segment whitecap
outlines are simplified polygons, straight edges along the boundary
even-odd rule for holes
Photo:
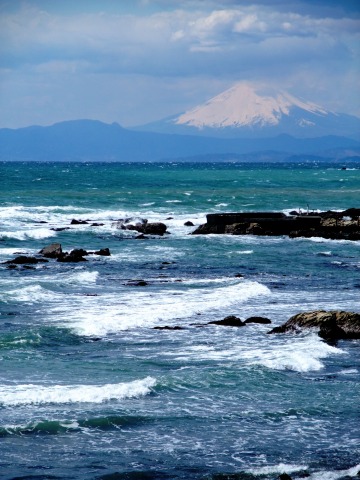
[[[66,283],[73,284],[87,284],[92,283],[92,284],[96,283],[96,281],[99,275],[99,272],[95,271],[79,271],[64,278],[65,281],[66,279]]]
[[[346,375],[350,375],[357,374],[360,372],[355,368],[351,368],[349,369],[345,369],[340,371],[339,374]]]
[[[222,311],[226,306],[236,308],[251,298],[263,295],[268,295],[271,291],[261,283],[233,279],[231,283],[219,284],[214,280],[215,288],[209,289],[209,282],[196,285],[192,288],[191,284],[171,283],[171,288],[153,292],[150,284],[147,288],[130,287],[129,293],[123,295],[105,294],[98,297],[73,297],[65,310],[62,302],[49,309],[49,321],[75,329],[78,334],[88,336],[106,336],[111,333],[142,327],[152,327],[164,322],[173,322],[185,318],[191,318],[198,312],[210,312]]]
[[[13,290],[8,291],[4,294],[5,300],[14,300],[18,302],[34,303],[48,300],[52,300],[56,298],[57,294],[49,291],[36,284],[37,285],[31,285]]]
[[[331,355],[337,354],[337,355],[346,353],[342,350],[323,342],[315,332],[295,338],[290,338],[286,336],[286,342],[278,346],[276,339],[273,346],[270,343],[268,347],[258,349],[249,356],[250,363],[260,365],[277,370],[289,370],[301,372],[317,371],[325,367],[321,360]]]
[[[138,398],[147,395],[156,384],[156,379],[149,377],[145,377],[147,378],[126,383],[95,385],[58,385],[44,386],[31,384],[27,384],[14,386],[0,386],[0,404],[7,406],[13,406],[33,404],[51,404],[86,403],[100,403],[112,400],[121,400],[133,398]]]
[[[300,471],[307,470],[309,466],[305,465],[299,465],[289,464],[279,463],[281,464],[271,466],[259,467],[248,470],[247,472],[256,475],[262,475],[277,474],[288,473],[286,474],[294,473]]]
[[[35,239],[42,239],[52,237],[56,235],[56,232],[50,229],[46,228],[38,228],[38,229],[11,231],[4,232],[0,233],[0,239],[14,239],[18,240]]]
[[[317,371],[323,368],[324,364],[320,361],[332,354],[345,354],[345,352],[337,348],[326,344],[315,334],[305,335],[290,339],[287,335],[280,338],[258,338],[255,349],[246,339],[247,330],[242,330],[242,338],[235,337],[235,339],[228,338],[226,344],[222,344],[215,348],[212,346],[206,346],[202,352],[195,352],[191,346],[187,349],[183,349],[181,355],[175,354],[177,360],[182,360],[190,358],[195,355],[197,360],[231,361],[235,361],[242,365],[256,365],[275,370],[289,370],[299,372],[304,372]],[[224,327],[214,327],[222,330]]]
[[[313,473],[308,478],[311,480],[334,480],[341,479],[347,477],[357,477],[360,470],[360,464],[357,464],[357,465],[348,469],[344,470],[330,471],[326,470]]]

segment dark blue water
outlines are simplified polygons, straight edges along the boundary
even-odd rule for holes
[[[360,172],[356,165],[347,171],[332,165],[148,164],[1,163],[0,168],[0,262],[20,253],[32,255],[51,242],[60,242],[64,250],[110,248],[111,257],[91,256],[83,263],[39,263],[29,269],[0,267],[0,479],[199,479],[203,480],[274,479],[285,471],[294,478],[321,480],[354,478],[359,470],[359,400],[360,358],[358,341],[341,341],[335,345],[325,344],[314,331],[296,335],[266,335],[272,326],[281,324],[294,314],[317,309],[359,311],[360,271],[360,242],[278,237],[190,235],[197,225],[204,223],[207,212],[270,210],[278,211],[343,209],[359,206]],[[137,241],[134,232],[120,230],[118,220],[142,218],[166,223],[170,234]],[[232,314],[244,319],[257,314],[271,318],[273,325],[251,325],[238,329],[203,324]],[[183,326],[181,330],[155,330],[153,326]],[[73,218],[90,222],[83,225],[70,225]],[[139,280],[146,281],[146,286],[136,286]],[[183,225],[190,219],[195,227]]]

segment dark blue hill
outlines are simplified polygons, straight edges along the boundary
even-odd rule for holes
[[[0,129],[0,160],[5,161],[166,161],[197,156],[233,154],[241,155],[246,154],[255,154],[267,151],[272,151],[286,155],[312,154],[321,155],[323,151],[344,149],[351,154],[357,151],[360,147],[360,142],[345,137],[331,136],[304,139],[300,139],[287,135],[280,135],[276,137],[255,139],[226,139],[135,131],[123,128],[118,123],[108,124],[92,120],[77,120],[58,123],[51,126],[34,126],[17,129]]]

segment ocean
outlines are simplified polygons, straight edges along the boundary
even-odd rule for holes
[[[143,163],[0,163],[0,169],[0,479],[199,480],[273,480],[285,472],[293,479],[334,480],[355,478],[360,468],[360,347],[358,339],[328,344],[311,331],[299,334],[267,335],[267,331],[301,312],[323,309],[360,312],[360,241],[221,235],[190,235],[206,218],[206,214],[219,212],[343,210],[360,205],[360,164],[343,169],[337,164]],[[63,250],[110,248],[111,256],[90,255],[81,263],[60,263],[53,260],[26,267],[9,268],[4,262],[18,255],[34,255],[53,242],[61,243]],[[166,223],[169,234],[136,240],[136,232],[119,229],[121,223],[138,219]],[[241,317],[262,316],[271,319],[272,325],[249,324],[241,328],[206,324],[230,315]],[[87,224],[70,224],[74,218]],[[182,329],[154,329],[165,326]]]

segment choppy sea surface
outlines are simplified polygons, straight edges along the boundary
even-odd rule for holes
[[[316,309],[360,311],[360,242],[296,238],[189,234],[204,221],[207,213],[241,211],[339,210],[360,206],[360,164],[344,170],[335,165],[217,164],[0,163],[0,263],[19,254],[33,255],[49,243],[60,242],[64,250],[110,248],[110,257],[90,256],[82,263],[39,263],[30,268],[8,269],[6,264],[0,264],[0,479],[121,479],[272,480],[285,471],[294,479],[333,480],[355,478],[360,468],[360,405],[360,341],[340,341],[335,345],[326,344],[314,332],[269,336],[267,332],[297,313]],[[145,240],[135,239],[135,233],[119,229],[117,221],[128,218],[165,222],[170,234]],[[202,325],[229,315],[269,317],[274,325],[250,324],[242,328]],[[154,330],[154,326],[181,326],[181,330]],[[69,225],[74,218],[89,224]],[[190,220],[194,227],[183,225]]]

